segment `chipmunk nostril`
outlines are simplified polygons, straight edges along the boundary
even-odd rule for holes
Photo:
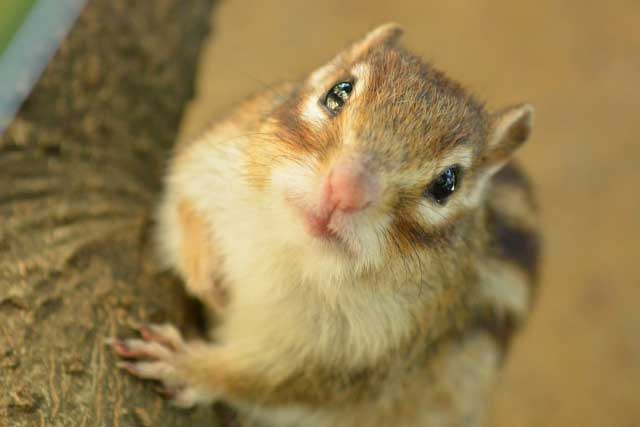
[[[354,212],[359,211],[365,208],[375,199],[377,192],[377,184],[373,176],[370,174],[365,165],[361,160],[349,160],[338,163],[332,170],[329,177],[329,198],[336,209],[345,212]]]

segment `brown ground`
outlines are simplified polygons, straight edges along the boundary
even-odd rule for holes
[[[188,134],[233,102],[266,83],[302,75],[331,56],[344,45],[377,24],[388,21],[402,22],[406,29],[406,45],[438,65],[495,107],[526,100],[537,106],[534,140],[519,155],[536,184],[543,211],[546,242],[543,288],[533,318],[516,343],[497,395],[492,426],[640,426],[640,313],[636,306],[640,293],[640,206],[639,187],[640,134],[637,127],[640,102],[640,3],[628,0],[589,6],[579,0],[560,2],[463,1],[429,2],[414,0],[401,2],[324,0],[315,2],[295,0],[273,2],[255,1],[225,2],[214,14],[216,33],[204,56],[200,85],[201,99],[195,103],[184,127]]]

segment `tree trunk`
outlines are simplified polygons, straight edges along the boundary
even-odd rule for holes
[[[193,322],[185,298],[176,279],[155,269],[149,243],[151,220],[166,154],[176,136],[182,109],[192,95],[197,50],[206,32],[213,0],[157,0],[151,1],[91,0],[15,120],[0,139],[0,426],[191,426],[216,426],[214,408],[180,411],[169,407],[148,383],[135,380],[116,369],[116,360],[104,343],[105,337],[130,334],[130,326],[139,321],[171,321],[183,326]]]

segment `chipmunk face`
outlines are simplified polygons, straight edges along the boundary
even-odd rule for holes
[[[493,117],[468,93],[441,73],[395,45],[401,31],[396,25],[388,24],[377,29],[313,73],[273,115],[266,130],[276,136],[274,141],[261,147],[259,158],[270,157],[274,166],[268,172],[269,190],[279,195],[300,226],[300,241],[317,248],[319,254],[341,254],[349,268],[382,268],[392,259],[438,250],[459,236],[459,226],[481,201],[487,179],[505,163],[514,149],[528,137],[532,109],[526,106],[514,108]]]

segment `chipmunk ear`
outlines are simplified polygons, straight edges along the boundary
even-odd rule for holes
[[[377,27],[368,33],[361,39],[351,45],[349,49],[350,60],[354,61],[363,56],[375,48],[381,46],[391,46],[395,45],[403,33],[403,29],[399,24],[393,23],[387,23]]]
[[[487,165],[494,172],[498,171],[510,158],[515,151],[523,144],[527,141],[531,132],[533,123],[533,114],[534,110],[532,106],[528,104],[523,104],[507,108],[494,114],[491,119],[491,127],[487,142],[487,147],[484,158]]]
[[[399,24],[393,23],[389,23],[379,26],[351,45],[341,52],[329,62],[318,69],[311,74],[309,80],[314,85],[322,84],[330,76],[336,72],[341,71],[376,48],[382,46],[393,46],[399,39],[403,32],[402,28]]]

